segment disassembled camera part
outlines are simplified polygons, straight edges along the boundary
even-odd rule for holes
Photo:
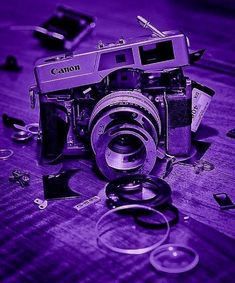
[[[30,123],[32,124],[27,124],[25,128],[26,130],[27,131],[34,135],[38,135],[39,129],[39,124],[37,123]]]
[[[59,199],[79,197],[81,195],[78,193],[73,191],[69,186],[69,181],[72,176],[80,170],[78,169],[71,169],[69,170],[60,172],[56,174],[44,175],[43,178],[44,198],[48,200],[51,199]]]
[[[188,246],[177,244],[168,244],[159,247],[150,254],[150,262],[157,271],[159,271],[169,273],[181,273],[189,271],[196,267],[199,261],[199,256],[197,252],[193,249],[188,247]]]
[[[183,217],[183,219],[186,223],[190,218],[190,217],[186,215],[186,216]]]
[[[122,205],[131,204],[140,204],[152,207],[157,207],[163,205],[167,203],[171,200],[171,188],[164,180],[157,178],[153,176],[135,175],[125,176],[114,180],[107,184],[105,191],[107,198],[108,198],[107,203],[110,207],[114,208]]]
[[[39,124],[37,123],[33,123],[29,124],[22,126],[18,124],[14,124],[14,128],[15,128],[22,131],[29,133],[33,135],[38,135],[39,131]]]
[[[226,210],[235,208],[235,205],[230,198],[227,193],[215,193],[217,194],[213,194],[213,196],[216,201],[220,206],[220,207],[222,210]]]
[[[16,125],[25,126],[25,122],[23,120],[13,117],[10,116],[5,113],[3,114],[2,115],[2,120],[5,126],[10,127],[14,127],[14,125]]]
[[[182,67],[189,64],[189,51],[185,34],[175,31],[163,32],[164,37],[150,35],[103,46],[84,53],[75,53],[70,56],[62,55],[39,60],[36,65],[35,70],[37,85],[30,90],[33,106],[35,102],[35,95],[38,94],[40,105],[40,131],[42,139],[42,158],[52,162],[62,156],[79,156],[92,149],[98,168],[105,177],[110,180],[126,175],[137,174],[143,174],[148,175],[158,165],[157,160],[162,159],[166,156],[184,157],[190,155],[192,145],[191,130],[195,131],[198,127],[209,103],[209,97],[215,92],[194,82],[183,75]],[[139,17],[140,22],[157,34],[157,30],[144,19]],[[192,109],[194,114],[192,119]]]
[[[199,174],[203,171],[210,171],[214,170],[214,165],[211,163],[205,160],[201,160],[197,161],[193,164],[195,173],[198,174]]]
[[[99,202],[101,200],[99,196],[95,196],[93,197],[88,199],[74,206],[74,208],[78,211],[79,211],[84,208],[92,204]]]
[[[37,197],[34,201],[35,204],[37,204],[39,209],[41,210],[45,209],[48,205],[48,201],[46,200],[42,200],[38,198]]]
[[[165,37],[165,34],[158,30],[157,28],[150,24],[150,22],[146,20],[146,19],[141,16],[137,16],[137,19],[141,26],[148,29],[154,34],[160,37]]]
[[[30,179],[30,174],[28,172],[24,172],[17,169],[14,169],[9,177],[9,181],[12,182],[18,183],[21,187],[25,187],[29,185]]]
[[[13,150],[9,149],[0,149],[0,160],[7,160],[9,158],[14,154]]]
[[[192,123],[191,128],[192,132],[196,132],[198,129],[203,117],[205,113],[208,108],[213,96],[214,96],[215,92],[211,89],[196,82],[193,82],[192,85]]]
[[[95,22],[93,17],[77,12],[67,7],[63,6],[58,6],[56,10],[54,15],[49,19],[41,26],[35,28],[34,36],[40,40],[43,45],[52,49],[65,49],[70,50],[77,46],[86,35],[90,33],[95,26]]]
[[[9,71],[18,72],[22,70],[22,67],[18,65],[18,64],[17,60],[15,56],[9,55],[9,57],[8,55],[4,64],[0,65],[0,69],[2,70]]]
[[[17,142],[25,142],[30,140],[31,138],[32,140],[33,135],[30,133],[26,131],[16,131],[18,132],[14,132],[11,136],[11,139]]]
[[[115,252],[126,254],[143,254],[153,250],[162,244],[168,237],[170,231],[170,227],[167,219],[162,213],[155,209],[142,205],[133,204],[131,205],[125,205],[111,210],[102,215],[96,224],[96,228],[95,229],[98,243],[102,243],[106,247]],[[161,223],[166,223],[166,225],[160,229],[155,229],[147,227],[144,227],[136,222],[135,217],[137,215],[146,215],[146,213],[150,217]]]
[[[175,159],[176,161],[175,157],[170,157],[167,161],[165,170],[163,176],[162,174],[162,179],[164,179],[169,176],[173,169],[173,167],[175,164]]]
[[[230,137],[231,138],[235,139],[235,128],[233,129],[228,132],[227,132],[226,136]]]
[[[205,49],[199,49],[201,50],[192,51],[191,49],[190,56],[190,64],[193,64],[200,60],[203,55],[205,51]]]
[[[172,164],[177,164],[187,166],[193,167],[195,174],[199,174],[203,172],[204,171],[211,171],[215,169],[213,168],[215,168],[213,164],[205,160],[198,160],[192,163],[182,162],[176,162]]]

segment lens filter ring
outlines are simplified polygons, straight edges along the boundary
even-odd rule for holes
[[[108,183],[105,189],[105,192],[109,202],[112,203],[113,207],[130,204],[139,204],[146,205],[152,207],[157,207],[165,205],[170,202],[171,196],[171,189],[168,183],[161,179],[154,176],[147,176],[137,174],[139,175],[131,175],[125,176],[115,179]]]
[[[121,206],[117,208],[110,210],[101,216],[96,225],[95,231],[98,242],[102,243],[105,247],[115,252],[126,254],[143,254],[153,250],[162,244],[168,237],[170,231],[170,227],[168,222],[166,218],[162,213],[155,209],[146,206],[133,204],[135,205],[129,205]],[[155,215],[163,220],[167,225],[161,230],[149,229],[138,225],[135,221],[134,215],[137,213],[142,213],[147,212]]]

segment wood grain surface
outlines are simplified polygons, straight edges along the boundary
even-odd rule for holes
[[[15,144],[11,139],[12,129],[5,128],[0,120],[0,148],[8,148],[14,150],[14,155],[6,161],[0,161],[0,282],[168,282],[234,282],[235,210],[221,211],[213,198],[213,193],[226,192],[235,201],[235,154],[235,140],[226,136],[227,131],[235,127],[235,101],[234,97],[235,87],[234,77],[235,71],[235,59],[234,55],[235,41],[231,34],[235,21],[228,11],[223,14],[211,4],[209,10],[197,6],[193,0],[193,6],[183,1],[98,1],[79,1],[70,0],[64,4],[97,17],[97,26],[94,33],[81,44],[77,49],[92,47],[101,39],[107,42],[116,41],[120,36],[131,37],[146,33],[136,22],[135,15],[143,15],[162,30],[181,29],[189,36],[192,49],[206,48],[207,52],[203,59],[195,66],[186,67],[186,73],[193,79],[214,89],[216,93],[197,134],[197,139],[209,142],[212,144],[203,158],[215,165],[214,171],[195,174],[191,167],[176,165],[171,173],[166,179],[173,191],[173,202],[189,219],[185,221],[182,214],[179,224],[172,229],[168,242],[173,243],[182,243],[194,248],[199,253],[200,259],[199,265],[191,272],[180,275],[170,275],[157,272],[150,266],[148,254],[135,256],[117,254],[97,245],[95,233],[95,225],[100,216],[107,210],[103,202],[86,208],[78,213],[73,206],[79,202],[102,192],[106,182],[95,172],[92,160],[66,160],[54,166],[40,166],[37,160],[38,145],[35,139],[26,144]],[[24,69],[18,73],[0,71],[0,112],[23,119],[27,123],[38,122],[38,107],[34,112],[30,108],[28,89],[34,83],[33,68],[36,59],[56,53],[42,48],[30,31],[11,30],[10,26],[34,26],[40,24],[51,15],[55,8],[57,1],[21,1],[9,0],[1,4],[0,16],[0,62],[4,62],[6,55],[15,55]],[[42,175],[58,172],[62,168],[80,168],[80,172],[71,179],[72,188],[81,193],[81,197],[69,200],[50,201],[47,208],[41,211],[33,202],[36,197],[43,198]],[[30,187],[23,188],[8,181],[9,174],[16,168],[29,171],[31,176]]]

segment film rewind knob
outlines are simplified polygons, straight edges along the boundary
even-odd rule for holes
[[[159,37],[165,37],[164,33],[163,33],[151,24],[151,23],[141,16],[137,16],[137,20],[140,24],[143,27],[147,29],[150,29],[152,33],[158,36]]]

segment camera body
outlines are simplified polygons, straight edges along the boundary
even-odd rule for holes
[[[80,53],[63,55],[39,60],[36,65],[35,72],[37,87],[31,90],[32,103],[35,101],[35,93],[39,94],[40,108],[40,123],[43,158],[52,162],[64,155],[78,156],[93,150],[99,171],[110,180],[126,174],[149,174],[155,166],[157,158],[163,158],[166,154],[176,156],[185,156],[189,154],[191,148],[192,98],[192,81],[183,75],[182,67],[189,64],[189,53],[185,35],[175,31],[164,32],[164,37],[159,37],[152,35],[137,38],[127,41],[122,38],[116,43],[105,45],[100,41],[96,49]]]

